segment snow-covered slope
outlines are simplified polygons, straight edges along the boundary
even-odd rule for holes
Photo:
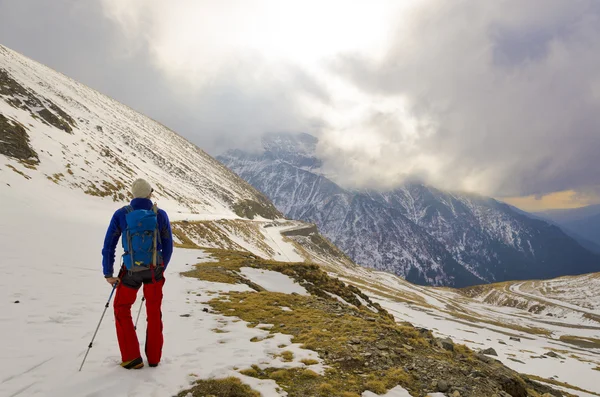
[[[307,135],[272,134],[264,138],[265,153],[253,154],[234,149],[217,158],[259,190],[266,194],[286,216],[315,223],[321,232],[357,263],[369,267],[392,272],[420,284],[459,286],[514,279],[547,278],[568,274],[578,274],[600,270],[600,257],[587,250],[557,227],[540,220],[531,218],[494,199],[473,195],[445,192],[422,184],[410,183],[389,192],[357,191],[343,189],[321,173],[319,160],[314,150],[316,139]]]
[[[591,396],[600,395],[600,384],[597,380],[600,363],[600,273],[540,281],[512,282],[471,287],[460,290],[417,286],[389,273],[359,267],[336,274],[340,279],[358,287],[396,317],[397,321],[407,321],[418,327],[430,328],[437,337],[449,337],[456,343],[464,344],[477,352],[492,348],[497,355],[486,354],[489,358],[497,359],[509,367],[554,385],[558,389],[579,396]]]
[[[17,173],[26,179],[38,180],[42,179],[95,196],[108,197],[122,201],[127,198],[130,181],[138,176],[147,178],[155,187],[155,195],[166,208],[196,213],[209,213],[232,217],[258,214],[271,219],[279,214],[265,198],[200,149],[160,124],[103,95],[5,47],[0,47],[0,153],[8,157],[0,163],[0,174]]]
[[[528,393],[525,387],[540,395],[549,390],[484,357],[458,347],[452,353],[429,333],[406,325],[406,321],[431,329],[436,336],[450,336],[473,347],[488,343],[484,338],[504,338],[507,332],[522,334],[524,343],[500,350],[504,364],[545,378],[560,372],[560,379],[599,393],[593,379],[596,349],[579,352],[573,344],[597,334],[593,318],[552,319],[551,334],[526,339],[539,320],[518,309],[489,306],[455,291],[417,287],[393,275],[357,267],[310,224],[281,219],[262,196],[209,157],[162,126],[77,83],[0,46],[0,176],[0,232],[3,272],[0,282],[0,396],[34,396],[170,396],[192,387],[200,379],[235,377],[265,397],[308,394],[292,390],[281,377],[287,369],[304,376],[298,386],[312,381],[321,396],[353,389],[344,396],[368,397],[394,387],[387,397],[426,395],[440,397],[445,381],[449,393],[460,392],[461,396],[502,395],[508,390]],[[156,186],[158,204],[170,213],[178,244],[166,274],[163,307],[165,343],[160,367],[127,372],[120,367],[112,310],[108,310],[82,372],[77,372],[111,290],[102,276],[100,248],[110,216],[126,199],[128,182],[135,176],[145,176]],[[547,341],[579,357],[545,361],[542,367],[518,348],[543,351]],[[301,344],[294,339],[301,328],[311,336]],[[137,329],[143,343],[145,324],[143,312]],[[329,384],[336,369],[341,383],[337,389]],[[512,353],[528,364],[505,361]],[[399,324],[394,324],[378,302],[392,313]],[[382,370],[391,374],[383,384],[378,377]],[[522,294],[536,294],[531,290],[518,286]],[[548,298],[562,299],[557,289]],[[336,350],[326,344],[334,340]],[[330,271],[329,279],[320,269]],[[227,262],[230,256],[242,258]],[[303,273],[304,279],[291,278]],[[282,263],[273,261],[319,263]],[[194,273],[196,278],[180,275]],[[306,312],[319,314],[302,317]]]

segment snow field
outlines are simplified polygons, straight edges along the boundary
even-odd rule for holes
[[[274,381],[265,381],[243,376],[238,371],[254,364],[264,367],[303,367],[302,359],[318,359],[317,354],[292,344],[289,335],[275,334],[270,339],[268,329],[248,328],[246,323],[235,318],[204,312],[208,301],[228,291],[250,291],[246,285],[234,285],[208,282],[178,275],[195,263],[211,260],[201,251],[176,249],[167,271],[164,290],[163,313],[165,342],[162,363],[156,368],[146,367],[138,371],[128,371],[119,367],[120,357],[115,334],[112,301],[82,371],[77,372],[111,290],[102,275],[100,254],[105,231],[112,212],[120,205],[106,200],[84,200],[75,193],[43,180],[33,182],[46,185],[42,196],[25,196],[18,193],[18,183],[32,183],[16,174],[6,182],[13,186],[0,185],[0,239],[2,243],[4,276],[0,278],[0,289],[4,298],[0,301],[0,396],[57,396],[74,395],[86,397],[174,395],[198,378],[236,376],[266,396],[280,396]],[[300,287],[284,275],[278,278],[269,273],[253,273],[251,268],[250,274],[254,281],[267,287],[272,284],[301,292]],[[146,313],[142,313],[138,326],[138,337],[143,352]],[[286,350],[294,354],[293,362],[285,362],[276,355]],[[141,295],[139,291],[137,301],[132,308],[132,315],[136,317]],[[321,364],[310,366],[316,373],[325,370]]]

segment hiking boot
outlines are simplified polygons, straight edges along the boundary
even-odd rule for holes
[[[149,363],[149,366],[152,367],[157,367],[158,365],[158,363],[152,364],[153,363]]]
[[[120,364],[123,368],[128,369],[139,369],[143,367],[144,365],[142,358],[136,358],[136,359],[128,361],[123,362]]]

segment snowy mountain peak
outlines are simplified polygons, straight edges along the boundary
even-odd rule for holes
[[[330,239],[358,264],[395,273],[412,282],[435,285],[460,286],[515,279],[544,278],[591,272],[600,270],[600,258],[587,250],[557,227],[540,220],[532,219],[491,198],[476,195],[445,192],[420,183],[409,183],[390,191],[355,191],[341,188],[333,181],[309,168],[298,165],[297,157],[306,158],[306,146],[300,144],[298,152],[294,152],[293,142],[303,138],[297,136],[285,138],[278,136],[276,142],[285,144],[267,146],[264,155],[249,157],[241,151],[231,151],[217,158],[259,190],[265,193],[286,216],[315,223],[323,234]],[[275,155],[270,148],[286,148]]]

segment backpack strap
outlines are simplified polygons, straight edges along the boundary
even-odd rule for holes
[[[157,251],[158,230],[158,215],[157,218],[157,224],[154,233],[153,243],[154,247],[153,258],[153,262],[152,264],[154,267],[158,266],[157,261],[158,252]],[[158,213],[158,208],[156,203],[155,202],[152,208],[152,209],[157,216]],[[153,273],[153,281],[154,279],[154,271]]]
[[[131,236],[127,226],[125,233],[125,238],[127,239],[129,250],[132,252],[124,252],[123,257],[127,254],[131,255],[130,256],[132,267],[134,263],[134,259],[132,249]],[[124,208],[128,214],[134,211],[134,208],[130,205],[128,205],[124,207]]]

